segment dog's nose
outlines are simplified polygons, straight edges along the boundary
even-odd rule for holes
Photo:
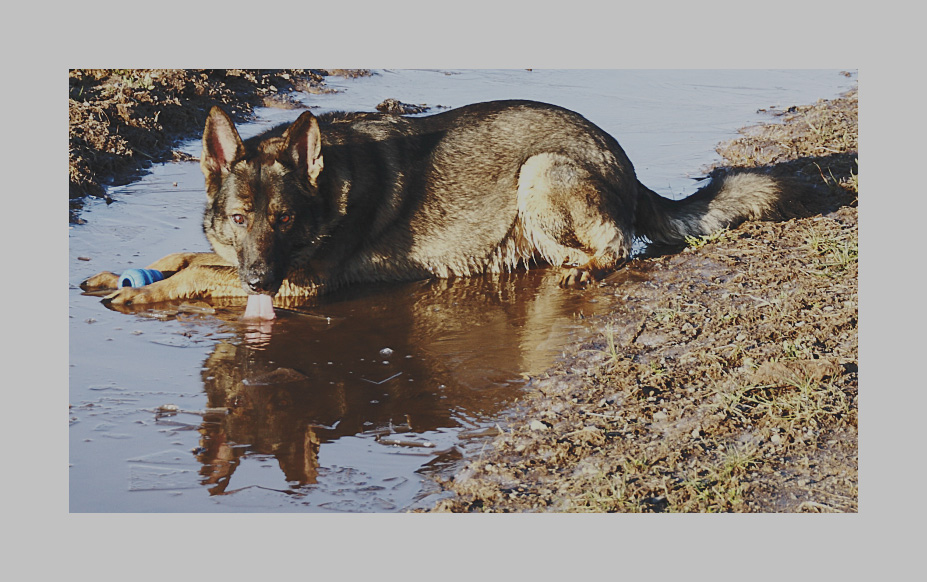
[[[247,284],[251,291],[258,293],[264,292],[270,290],[271,284],[270,279],[264,279],[259,277],[255,277],[247,281]]]
[[[248,286],[249,290],[256,293],[260,293],[268,291],[273,287],[274,280],[273,273],[267,269],[256,269],[248,273],[244,278],[244,282]]]

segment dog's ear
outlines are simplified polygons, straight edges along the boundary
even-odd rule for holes
[[[283,155],[287,156],[299,171],[304,173],[311,185],[316,186],[318,177],[323,168],[323,161],[321,153],[321,136],[318,122],[315,116],[307,110],[288,128],[284,134],[285,145],[283,151]]]
[[[213,106],[206,121],[203,137],[203,147],[201,159],[201,168],[207,179],[229,171],[233,162],[244,156],[244,145],[230,117],[218,106]]]

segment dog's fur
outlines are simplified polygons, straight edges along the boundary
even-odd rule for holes
[[[435,115],[416,118],[370,113],[314,115],[307,111],[292,123],[242,142],[230,118],[220,108],[212,108],[204,130],[201,163],[208,198],[203,227],[215,252],[173,254],[150,265],[170,276],[143,288],[120,288],[105,299],[116,304],[145,303],[199,297],[262,294],[299,297],[315,295],[348,283],[460,276],[498,272],[541,261],[564,268],[563,285],[583,284],[620,265],[629,256],[634,237],[645,237],[656,243],[680,243],[688,236],[702,236],[749,219],[774,218],[780,214],[783,190],[775,179],[759,174],[740,174],[717,180],[682,202],[660,197],[637,181],[633,166],[615,139],[575,112],[551,105],[527,101],[497,101],[471,105]],[[84,281],[83,288],[115,287],[117,276],[107,271]]]

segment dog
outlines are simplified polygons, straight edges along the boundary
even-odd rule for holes
[[[686,199],[675,201],[661,197],[639,182],[629,159],[613,137],[577,113],[557,106],[522,99],[475,104],[419,118],[377,113],[331,113],[317,117],[307,110],[294,121],[243,141],[228,114],[213,106],[205,125],[201,160],[208,200],[202,226],[214,253],[174,253],[148,266],[164,272],[165,279],[146,286],[118,288],[103,299],[115,305],[136,305],[195,298],[264,296],[282,298],[312,297],[348,284],[470,276],[544,264],[562,267],[561,286],[583,286],[620,267],[628,258],[636,236],[668,246],[749,220],[780,218],[787,201],[781,181],[759,173],[732,174],[715,180]],[[84,290],[116,289],[119,276],[105,271],[82,282]]]

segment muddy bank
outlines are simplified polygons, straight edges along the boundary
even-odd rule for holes
[[[741,137],[718,148],[729,166],[762,167],[773,173],[794,176],[815,189],[804,193],[802,217],[783,222],[752,223],[692,242],[683,252],[636,260],[597,289],[588,291],[617,299],[613,313],[589,321],[587,339],[566,349],[565,357],[546,373],[532,379],[521,403],[505,418],[504,430],[454,477],[439,484],[449,494],[433,510],[456,512],[856,512],[858,495],[858,353],[857,98],[855,90],[841,98],[788,109],[765,125],[743,130]]]
[[[324,78],[330,74],[358,76],[367,72],[311,69],[245,70],[182,69],[74,69],[69,71],[69,222],[80,222],[79,213],[84,196],[105,196],[104,185],[124,184],[136,179],[153,163],[166,161],[178,156],[172,149],[178,141],[200,135],[209,109],[220,104],[238,121],[246,120],[257,106],[296,107],[289,95],[292,91],[326,92]]]

